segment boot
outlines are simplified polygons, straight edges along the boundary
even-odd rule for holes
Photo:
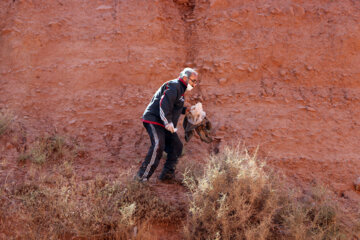
[[[164,169],[161,173],[159,177],[158,178],[160,181],[165,182],[171,182],[175,180],[175,171],[166,170]]]
[[[138,173],[133,177],[133,181],[140,182],[147,182],[148,180],[149,179],[140,177],[139,173]]]

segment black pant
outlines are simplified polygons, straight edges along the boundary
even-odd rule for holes
[[[143,123],[150,137],[151,143],[148,153],[137,174],[138,178],[145,180],[149,179],[154,172],[158,165],[162,156],[164,149],[167,154],[167,159],[164,165],[161,175],[168,174],[174,174],[176,165],[179,157],[182,153],[183,145],[178,137],[177,133],[172,133],[168,131],[163,127],[155,124]]]

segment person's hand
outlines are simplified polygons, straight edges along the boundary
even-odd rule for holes
[[[190,112],[191,108],[191,104],[186,102],[184,105],[185,108],[186,106],[185,114],[188,114]]]
[[[165,125],[165,129],[171,132],[172,133],[176,132],[177,129],[175,128],[174,127],[173,123],[169,123]]]

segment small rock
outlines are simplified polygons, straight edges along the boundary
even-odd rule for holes
[[[308,106],[306,106],[306,110],[314,112],[315,112],[317,111],[313,108]]]
[[[307,106],[299,106],[296,108],[300,109],[304,109],[305,111],[306,107]]]
[[[237,69],[241,71],[245,71],[247,69],[243,66],[240,66],[240,65],[236,67]]]
[[[59,21],[52,21],[48,23],[48,26],[51,27],[61,26],[63,24]]]
[[[133,230],[134,232],[134,237],[136,237],[138,232],[137,226],[135,226]]]
[[[98,10],[105,10],[112,9],[112,6],[104,5],[102,5],[97,8],[95,9]]]
[[[189,61],[184,64],[189,67],[194,67],[194,63],[190,61]]]
[[[6,149],[12,149],[13,147],[13,145],[9,142],[7,143],[6,144]]]
[[[206,65],[205,64],[202,68],[203,70],[210,71],[211,69],[212,68]]]
[[[76,119],[73,119],[71,120],[67,123],[72,124],[76,122]]]
[[[187,22],[195,22],[196,20],[197,19],[190,18],[185,20]]]
[[[294,16],[294,11],[293,7],[289,7],[289,9],[288,10],[291,15]]]
[[[113,123],[112,122],[108,122],[103,125],[105,126],[112,126]]]
[[[311,66],[307,65],[306,64],[306,68],[309,72],[310,71],[313,69]]]
[[[354,186],[356,191],[360,191],[360,177],[358,177],[354,182]]]
[[[219,127],[219,130],[222,131],[226,130],[226,126],[223,125]]]
[[[343,192],[342,196],[344,197],[342,198],[348,199],[352,201],[356,202],[360,201],[360,197],[359,194],[353,191],[347,191]]]
[[[281,72],[279,72],[281,76],[285,76],[286,75],[286,71],[283,69],[281,70],[279,71]]]
[[[218,80],[219,84],[223,85],[224,84],[228,81],[227,80],[226,78],[221,78]]]
[[[278,8],[273,8],[270,12],[275,15],[281,13],[281,10]]]
[[[302,7],[298,5],[295,5],[294,7],[296,15],[299,16],[304,16],[305,14],[305,9]]]

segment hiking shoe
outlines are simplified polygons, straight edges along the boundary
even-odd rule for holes
[[[133,179],[134,181],[141,182],[146,182],[149,180],[146,178],[142,178],[137,175],[135,175]]]
[[[175,173],[171,173],[167,172],[166,173],[162,172],[158,178],[160,181],[170,181],[175,180]]]

